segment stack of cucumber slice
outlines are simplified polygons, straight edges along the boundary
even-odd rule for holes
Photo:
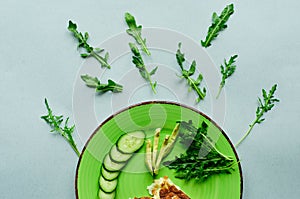
[[[98,197],[99,195],[99,199],[114,199],[116,195],[116,189],[118,182],[118,177],[121,171],[127,164],[129,160],[133,155],[137,151],[143,146],[145,138],[145,133],[142,131],[136,131],[124,134],[118,139],[116,144],[112,146],[108,154],[104,157],[101,168],[101,174],[99,180],[100,187]]]

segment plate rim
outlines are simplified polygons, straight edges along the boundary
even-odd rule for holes
[[[203,116],[204,117],[214,125],[218,128],[230,145],[233,150],[233,151],[238,162],[238,166],[240,171],[240,199],[242,199],[243,193],[243,179],[241,163],[236,149],[226,133],[225,132],[216,122],[204,113],[197,109],[188,105],[177,102],[161,100],[153,100],[149,101],[144,101],[139,103],[133,104],[119,110],[112,114],[99,124],[97,127],[89,137],[82,150],[79,157],[76,168],[75,183],[75,193],[76,199],[79,199],[78,192],[78,181],[79,169],[82,158],[83,155],[89,143],[102,126],[114,117],[119,114],[130,109],[140,106],[144,105],[153,104],[166,104],[178,106],[189,109]]]

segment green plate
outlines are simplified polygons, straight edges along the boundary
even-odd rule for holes
[[[147,102],[131,106],[106,119],[95,131],[85,146],[80,158],[77,166],[75,187],[76,185],[76,199],[98,199],[100,167],[104,156],[108,153],[111,146],[116,143],[117,139],[126,132],[138,130],[144,130],[148,138],[152,137],[156,128],[162,128],[161,137],[161,142],[166,134],[170,134],[175,126],[175,122],[181,120],[187,121],[192,120],[194,124],[201,124],[203,120],[209,125],[208,132],[209,136],[214,140],[218,149],[225,154],[234,157],[238,163],[238,157],[234,148],[226,134],[210,119],[202,113],[194,109],[175,103],[154,101],[156,102]],[[167,176],[186,193],[193,199],[238,199],[242,198],[242,173],[240,164],[237,165],[235,169],[231,174],[221,174],[212,176],[204,182],[198,183],[192,181],[188,182],[175,178],[175,172],[163,166],[160,170],[158,178],[163,176]],[[145,146],[135,154],[121,173],[118,178],[118,182],[116,199],[125,199],[144,196],[148,196],[147,186],[153,183],[153,179],[147,170],[144,161]],[[176,143],[175,147],[165,160],[170,160],[184,151],[180,143]]]

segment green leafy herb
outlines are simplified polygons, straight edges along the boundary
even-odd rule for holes
[[[231,76],[235,71],[236,67],[236,65],[234,65],[235,61],[235,60],[238,56],[239,55],[235,55],[231,56],[228,62],[224,59],[224,67],[222,64],[220,67],[221,69],[222,79],[220,83],[219,90],[216,98],[218,98],[220,94],[222,89],[225,85],[225,80]]]
[[[256,117],[254,121],[249,125],[249,129],[248,130],[245,134],[239,141],[236,145],[237,148],[249,134],[255,125],[255,124],[259,124],[263,122],[266,119],[262,116],[269,111],[274,107],[275,103],[280,101],[274,97],[274,94],[277,88],[277,84],[273,85],[268,94],[265,89],[262,89],[262,92],[263,100],[260,98],[258,98],[258,102],[259,104],[256,110]]]
[[[129,29],[126,30],[127,33],[132,36],[141,47],[144,52],[148,55],[152,55],[151,54],[146,45],[146,39],[143,39],[141,35],[142,26],[141,25],[137,26],[136,23],[134,16],[132,16],[129,12],[125,13],[125,20],[129,28]]]
[[[80,156],[80,154],[78,150],[75,142],[72,136],[73,133],[75,128],[75,125],[69,127],[68,125],[69,117],[65,119],[64,126],[62,127],[63,120],[64,120],[62,115],[59,116],[53,115],[51,108],[50,108],[47,100],[45,97],[45,103],[48,113],[48,115],[41,116],[41,120],[42,118],[46,123],[50,125],[52,129],[51,132],[57,133],[64,137],[65,139],[70,145],[78,156]]]
[[[237,164],[237,162],[232,158],[220,152],[207,134],[208,125],[204,121],[199,128],[194,127],[191,120],[188,122],[180,121],[180,126],[179,135],[180,143],[184,145],[187,149],[185,153],[181,154],[173,160],[164,162],[164,165],[170,169],[174,169],[176,173],[176,177],[188,181],[193,179],[199,182],[203,182],[211,176],[217,174],[228,174],[232,172]]]
[[[151,76],[155,74],[155,73],[158,68],[159,67],[155,67],[150,73],[146,68],[144,62],[138,48],[137,47],[134,43],[129,43],[129,45],[133,54],[132,59],[133,59],[132,61],[139,70],[140,73],[143,78],[149,82],[152,89],[154,93],[156,93],[156,89],[157,82],[152,83]]]
[[[195,73],[196,65],[195,59],[192,63],[189,69],[190,70],[185,70],[183,66],[184,61],[185,63],[185,58],[183,53],[181,51],[181,43],[178,44],[178,49],[176,54],[176,58],[179,65],[182,71],[182,75],[180,77],[186,79],[189,86],[190,86],[190,90],[192,89],[197,93],[198,97],[196,101],[198,102],[201,100],[203,100],[206,95],[206,90],[204,87],[202,90],[199,87],[203,79],[203,78],[202,74],[199,74],[197,79],[196,80],[190,77]]]
[[[214,12],[212,16],[212,25],[209,27],[207,35],[205,39],[205,41],[201,40],[201,45],[204,47],[208,47],[211,45],[211,41],[215,39],[218,36],[219,32],[227,28],[226,22],[227,22],[229,18],[234,12],[234,5],[232,4],[228,5],[223,9],[223,10],[220,16],[219,16]]]
[[[85,49],[86,52],[85,53],[81,53],[81,56],[82,58],[93,57],[100,63],[102,67],[110,68],[112,67],[108,64],[109,54],[110,53],[106,52],[103,58],[99,53],[103,52],[105,50],[103,49],[95,48],[91,46],[87,43],[88,37],[89,39],[89,35],[86,31],[84,34],[80,32],[78,32],[77,27],[77,25],[70,20],[69,22],[68,29],[69,31],[73,33],[74,37],[78,40],[79,44],[78,43],[78,48],[82,48]]]
[[[99,82],[101,81],[96,77],[92,77],[86,74],[81,76],[82,80],[85,82],[88,87],[91,87],[96,89],[96,92],[103,93],[108,91],[115,92],[121,92],[123,90],[123,86],[116,83],[112,80],[109,79],[107,84],[103,84]]]

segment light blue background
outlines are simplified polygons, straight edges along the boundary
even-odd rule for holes
[[[74,181],[78,157],[61,137],[49,134],[49,128],[39,117],[45,113],[43,99],[47,97],[55,112],[71,116],[72,122],[72,102],[73,84],[79,68],[83,61],[76,50],[75,43],[66,28],[69,18],[79,23],[80,30],[87,30],[91,35],[90,43],[98,44],[114,35],[125,31],[126,27],[123,16],[126,11],[132,12],[144,27],[159,27],[171,29],[181,32],[197,41],[204,38],[211,21],[212,11],[220,12],[230,1],[197,1],[159,0],[145,1],[141,0],[115,1],[92,0],[82,1],[72,0],[58,1],[30,0],[32,1],[2,0],[0,4],[0,113],[0,199],[26,198],[35,199],[71,199],[75,198]],[[262,88],[269,89],[274,83],[278,83],[278,90],[276,94],[281,101],[266,117],[266,122],[255,127],[251,135],[238,149],[242,164],[244,180],[244,199],[260,199],[299,198],[300,192],[300,154],[299,121],[300,117],[299,96],[300,87],[299,78],[300,23],[298,19],[299,1],[293,0],[287,1],[268,0],[264,1],[239,1],[235,3],[235,13],[230,20],[228,29],[222,32],[207,51],[217,66],[226,58],[235,53],[239,55],[236,74],[226,83],[226,115],[223,128],[235,144],[247,129],[250,122],[254,119],[257,99]],[[103,119],[111,113],[103,109]],[[85,144],[76,139],[80,148]]]

